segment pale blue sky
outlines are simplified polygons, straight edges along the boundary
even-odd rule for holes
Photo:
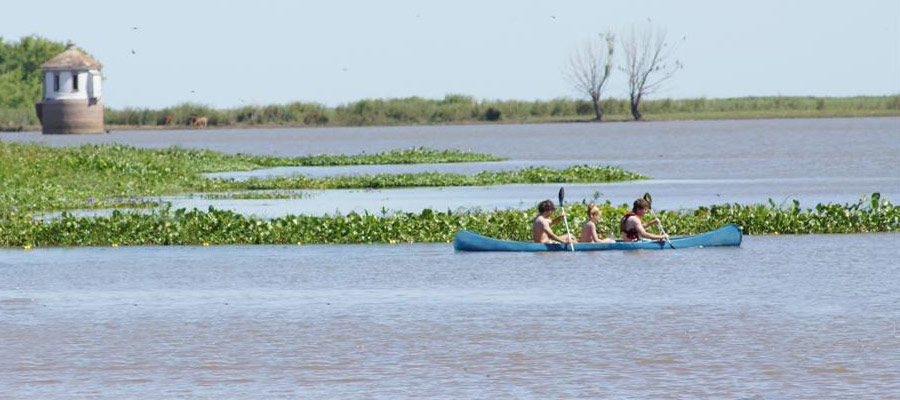
[[[608,29],[620,34],[632,24],[651,20],[679,44],[677,57],[685,66],[654,98],[733,97],[756,95],[811,95],[832,96],[900,94],[900,3],[896,0],[814,1],[467,1],[437,2],[415,1],[166,1],[4,1],[0,9],[0,34],[7,42],[33,33],[58,41],[72,40],[104,63],[104,100],[109,107],[160,107],[188,101],[221,107],[306,101],[335,105],[360,99],[416,96],[439,98],[448,93],[468,94],[480,99],[512,99],[529,100],[579,96],[564,79],[563,70],[570,53],[579,43]],[[607,96],[625,98],[624,74],[617,73]]]

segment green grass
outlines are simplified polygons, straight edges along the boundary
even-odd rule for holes
[[[205,211],[164,208],[149,214],[116,211],[109,217],[77,217],[67,213],[50,221],[35,221],[30,214],[20,212],[0,214],[0,247],[144,245],[363,243],[428,242],[449,242],[459,229],[470,229],[493,237],[515,240],[527,240],[530,236],[530,222],[534,215],[534,210],[441,212],[427,209],[419,213],[397,213],[390,216],[379,216],[367,213],[316,217],[301,215],[293,215],[272,219],[262,219],[211,208]],[[795,203],[785,208],[768,205],[747,205],[729,204],[701,207],[694,210],[658,212],[671,235],[692,234],[708,231],[728,223],[737,223],[745,234],[790,234],[813,233],[900,232],[900,208],[875,195],[852,204],[821,204],[805,209]],[[626,207],[600,204],[604,214],[600,226],[608,228],[607,235],[618,236],[617,222]],[[584,221],[585,204],[569,205],[570,223],[578,229]]]

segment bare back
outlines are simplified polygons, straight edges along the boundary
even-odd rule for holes
[[[552,231],[550,227],[550,220],[549,220],[541,215],[539,215],[534,218],[532,227],[533,233],[533,241],[537,243],[546,243],[550,242],[550,238],[547,233]]]
[[[580,242],[587,243],[598,242],[599,239],[594,222],[589,221],[583,226],[580,238]]]

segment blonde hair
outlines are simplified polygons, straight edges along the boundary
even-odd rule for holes
[[[594,215],[600,216],[601,212],[601,210],[600,209],[596,207],[594,203],[590,203],[587,207],[587,215],[590,220]]]

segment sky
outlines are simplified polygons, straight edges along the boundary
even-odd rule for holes
[[[110,107],[162,107],[188,102],[220,107],[274,104],[302,101],[335,106],[366,98],[426,97],[441,98],[447,94],[464,94],[480,99],[540,100],[581,97],[564,76],[570,55],[579,45],[607,31],[622,37],[631,27],[664,29],[675,50],[673,56],[685,66],[651,98],[715,98],[782,95],[841,96],[900,94],[900,0],[808,1],[768,0],[742,1],[468,1],[215,1],[106,1],[26,1],[0,0],[0,36],[8,42],[33,34],[61,42],[71,41],[97,58],[104,66],[104,102]],[[627,98],[626,75],[616,70],[604,97]],[[622,62],[621,44],[615,61]]]

